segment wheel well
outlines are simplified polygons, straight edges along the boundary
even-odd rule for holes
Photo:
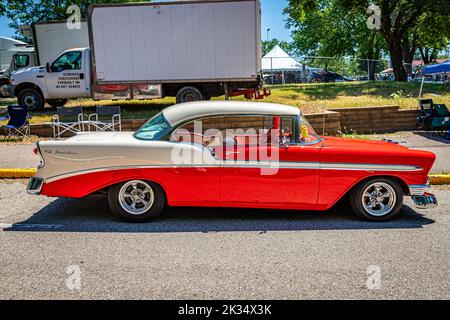
[[[93,193],[108,193],[109,188],[110,188],[118,184],[124,183],[128,181],[135,180],[140,180],[146,182],[151,183],[160,187],[163,192],[165,196],[166,202],[166,204],[168,200],[167,193],[164,187],[159,183],[155,181],[147,179],[137,178],[127,178],[120,181],[112,183],[112,184],[99,190]]]
[[[38,90],[38,91],[42,96],[43,98],[43,94],[42,91],[36,84],[32,83],[24,83],[17,85],[14,90],[14,96],[18,97],[21,91],[28,88],[34,89]]]
[[[381,178],[390,179],[396,181],[401,186],[404,195],[408,195],[410,191],[408,186],[406,182],[402,179],[398,177],[394,176],[384,175],[375,175],[377,176],[372,176],[365,178],[357,183],[351,188],[348,190],[344,196],[346,196],[349,194],[356,188],[360,185],[372,179],[377,178]]]

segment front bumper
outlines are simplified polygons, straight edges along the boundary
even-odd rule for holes
[[[438,202],[436,198],[433,194],[429,193],[429,184],[425,185],[410,185],[409,188],[411,196],[412,199],[416,208],[421,209],[430,209],[434,208],[438,206]]]
[[[31,177],[28,182],[27,189],[27,193],[35,195],[39,195],[41,191],[44,181],[42,178],[35,177]]]

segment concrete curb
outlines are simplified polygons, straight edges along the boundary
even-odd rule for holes
[[[35,175],[37,169],[33,168],[0,168],[0,179],[12,179],[29,178]],[[430,185],[450,185],[450,175],[430,175]]]
[[[450,183],[450,175],[430,175],[430,184],[433,185],[449,185]]]
[[[36,169],[34,168],[0,168],[0,179],[14,179],[25,178],[29,178],[35,175],[36,173]]]

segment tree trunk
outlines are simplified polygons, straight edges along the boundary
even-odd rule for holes
[[[396,35],[393,35],[390,44],[390,56],[394,73],[394,76],[396,81],[405,82],[407,81],[407,75],[405,69],[403,65],[402,40],[400,36]]]

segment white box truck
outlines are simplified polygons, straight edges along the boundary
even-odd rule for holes
[[[65,50],[77,47],[85,47],[89,46],[89,38],[87,21],[81,21],[78,29],[68,29],[66,21],[52,21],[48,22],[42,22],[34,23],[30,26],[22,26],[21,31],[24,36],[32,37],[34,46],[24,46],[13,55],[8,69],[1,74],[0,79],[0,94],[7,97],[10,93],[9,83],[12,72],[22,69],[36,66],[45,65],[47,62],[52,61]],[[51,99],[49,102],[52,103]]]
[[[16,72],[13,77],[14,95],[18,97],[19,103],[27,105],[31,108],[42,109],[46,101],[64,101],[69,98],[91,97],[96,100],[113,99],[149,99],[169,96],[176,97],[178,102],[205,100],[222,95],[233,96],[242,94],[249,98],[262,98],[269,93],[261,88],[261,21],[259,0],[206,0],[195,1],[94,5],[89,8],[88,21],[90,48],[82,48],[67,50],[52,62],[43,67]]]

